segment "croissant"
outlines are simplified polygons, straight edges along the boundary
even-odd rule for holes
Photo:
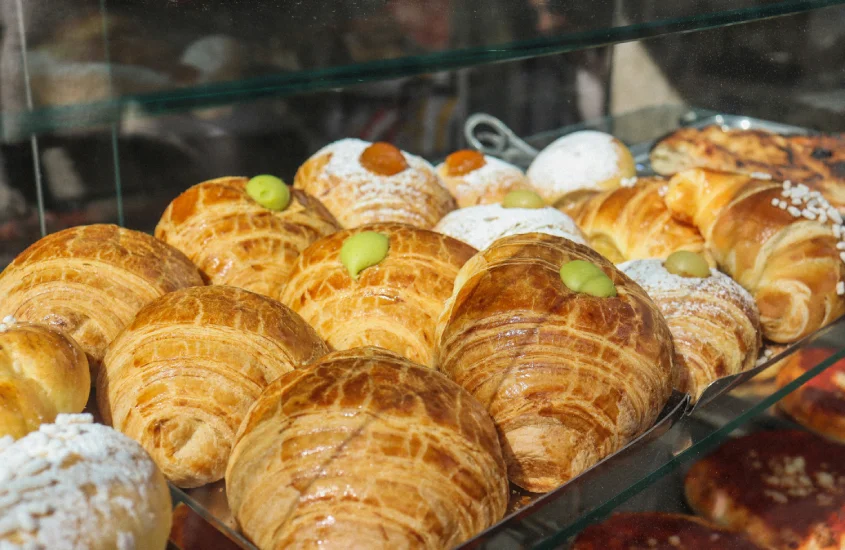
[[[59,550],[121,550],[125,549],[164,550],[167,545],[172,521],[172,504],[169,490],[164,478],[151,459],[136,442],[112,429],[94,422],[91,414],[59,414],[54,424],[44,424],[35,432],[15,441],[0,437],[0,530],[0,547],[11,550],[25,548]]]
[[[665,193],[667,181],[656,178],[638,178],[636,185],[603,192],[585,192],[564,196],[556,205],[563,212],[571,216],[589,240],[590,246],[616,264],[627,260],[668,257],[673,251],[684,250],[699,253],[714,266],[712,259],[705,248],[704,239],[695,227],[675,220],[668,209],[661,194]]]
[[[387,143],[371,143],[356,139],[343,139],[325,147],[308,159],[295,174],[294,186],[318,198],[346,229],[377,222],[391,222],[404,223],[423,228],[432,228],[441,217],[456,207],[455,200],[439,180],[432,165],[423,159],[402,151]]]
[[[289,548],[452,548],[498,521],[505,513],[509,491],[501,451],[493,423],[483,407],[456,384],[441,374],[382,349],[370,347],[331,353],[315,363],[286,374],[269,385],[250,410],[239,430],[225,478],[230,507],[243,532],[262,550]]]
[[[179,251],[147,234],[111,225],[91,225],[71,228],[44,237],[25,250],[0,275],[0,317],[11,315],[19,321],[40,324],[61,330],[74,339],[87,354],[93,380],[108,345],[143,306],[162,295],[184,287],[204,284],[196,267]]]
[[[542,492],[555,488],[617,450],[651,426],[671,394],[674,376],[672,361],[673,349],[670,332],[659,310],[640,287],[592,249],[563,238],[540,234],[527,234],[502,238],[467,262],[456,279],[455,290],[438,323],[436,365],[485,405],[497,424],[511,481],[529,491]],[[567,289],[558,270],[571,260],[583,260],[598,265],[616,286],[617,297],[599,298]]]
[[[531,185],[525,175],[518,167],[494,157],[471,150],[461,150],[450,154],[445,161],[436,167],[437,175],[455,199],[459,208],[464,208],[477,205],[500,203],[511,190],[531,189]]]
[[[189,288],[166,295],[143,308],[132,323],[118,336],[108,350],[98,381],[97,396],[99,409],[105,421],[139,442],[150,454],[170,481],[181,487],[197,487],[220,479],[223,475],[236,431],[248,408],[268,384],[282,374],[325,354],[329,349],[299,316],[274,300],[235,287],[209,286]]]
[[[7,317],[0,326],[0,438],[7,435],[19,438],[36,429],[43,423],[53,422],[59,413],[79,413],[86,407],[91,384],[87,358],[77,343],[63,334],[46,327],[24,323],[19,324]]]
[[[211,180],[191,187],[174,200],[166,209],[155,230],[155,236],[185,253],[212,283],[239,287],[272,297],[277,297],[287,278],[291,265],[300,252],[317,239],[339,229],[337,222],[319,201],[298,190],[292,190],[290,205],[284,211],[273,211],[261,206],[246,193],[247,178],[229,177]]]
[[[402,224],[384,223],[341,231],[317,241],[302,253],[295,264],[281,300],[313,326],[332,348],[340,350],[372,345],[388,349],[424,365],[431,365],[435,344],[434,334],[438,317],[451,292],[458,269],[475,253],[475,249],[448,236]],[[357,280],[351,277],[340,260],[340,251],[347,238],[365,231],[380,232],[388,237],[389,249],[386,257],[379,263],[361,272]]]
[[[838,242],[842,237],[841,216],[816,192],[811,192],[805,187],[736,175],[694,169],[679,173],[671,179],[665,201],[675,217],[698,227],[721,270],[731,276],[753,295],[759,309],[764,336],[778,343],[793,342],[834,320],[845,312],[845,265],[841,257]]]
[[[705,278],[687,277],[671,274],[665,269],[660,259],[627,261],[617,267],[642,287],[659,308],[665,319],[672,335],[675,353],[674,360],[678,374],[675,389],[690,394],[695,402],[709,384],[719,378],[754,368],[761,345],[759,314],[752,296],[728,276],[711,267],[711,275]]]

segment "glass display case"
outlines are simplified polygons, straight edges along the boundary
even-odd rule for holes
[[[575,3],[552,0],[334,0],[323,2],[200,0],[72,0],[58,5],[39,0],[5,0],[0,8],[0,99],[3,142],[0,151],[0,256],[3,266],[44,235],[78,225],[109,222],[151,234],[169,202],[192,185],[215,177],[272,173],[290,183],[301,164],[324,145],[345,137],[391,142],[436,164],[458,148],[476,148],[526,169],[538,152],[561,136],[589,128],[613,135],[630,149],[639,176],[655,175],[648,156],[659,139],[681,128],[724,127],[804,135],[839,132],[845,125],[844,52],[845,0],[692,0],[681,2],[602,0]],[[794,428],[778,403],[845,357],[845,320],[840,319],[786,346],[766,342],[756,368],[717,380],[696,401],[676,390],[650,429],[562,486],[543,494],[528,493],[511,484],[508,511],[504,519],[462,544],[462,548],[567,548],[581,531],[621,510],[687,513],[679,473],[733,436],[774,426]],[[257,548],[239,530],[227,505],[223,480],[191,490],[170,486],[175,508],[170,548]],[[812,359],[793,380],[775,380],[783,366],[799,356]]]

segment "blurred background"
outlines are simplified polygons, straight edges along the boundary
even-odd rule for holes
[[[464,145],[463,124],[469,113],[486,112],[501,119],[523,137],[592,119],[666,105],[698,107],[780,121],[827,131],[841,130],[845,116],[845,8],[836,7],[717,29],[603,46],[617,40],[612,30],[681,18],[765,6],[768,2],[713,0],[661,2],[654,0],[327,0],[323,1],[261,0],[0,0],[0,122],[0,260],[6,263],[45,231],[86,223],[117,222],[150,232],[167,203],[189,186],[214,176],[274,173],[290,181],[300,163],[321,146],[345,136],[382,140],[435,160]],[[552,40],[572,52],[495,63],[499,45],[531,49]],[[411,63],[417,76],[390,79]],[[486,64],[461,69],[469,55]],[[633,119],[633,125],[649,125],[651,119]],[[326,80],[344,85],[326,88]]]

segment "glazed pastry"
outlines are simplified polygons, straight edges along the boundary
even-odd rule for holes
[[[505,512],[509,492],[501,451],[493,423],[481,404],[445,376],[380,348],[370,347],[332,353],[312,364],[281,376],[262,393],[240,428],[225,478],[229,504],[242,531],[262,550],[289,548],[410,548],[431,549],[452,548],[495,523]]]
[[[184,252],[197,266],[211,283],[234,286],[276,298],[286,282],[291,267],[298,254],[314,241],[339,229],[337,222],[319,201],[298,190],[292,190],[289,205],[281,211],[263,207],[247,193],[248,178],[228,177],[208,181],[191,187],[174,200],[165,211],[156,228],[156,237]]]
[[[532,492],[544,492],[555,488],[619,449],[652,425],[671,394],[674,376],[672,362],[673,349],[670,332],[659,310],[640,287],[593,250],[563,238],[539,234],[527,234],[502,238],[467,262],[457,277],[454,291],[438,324],[437,366],[484,404],[497,424],[511,481]],[[590,277],[607,286],[603,297],[569,289],[568,265],[583,265]]]
[[[237,429],[248,408],[269,383],[286,372],[318,358],[329,351],[317,335],[299,316],[274,300],[235,287],[210,286],[190,288],[168,294],[144,307],[109,348],[98,382],[97,397],[100,411],[105,421],[142,444],[172,483],[180,487],[197,487],[220,479],[223,475]]]
[[[371,143],[356,139],[343,139],[327,146],[316,153],[298,169],[293,185],[319,199],[346,229],[377,222],[393,222],[410,224],[422,228],[431,228],[447,213],[456,207],[454,199],[440,182],[433,167],[424,159],[402,151],[387,143]]]
[[[500,203],[510,191],[522,189],[531,189],[531,185],[525,175],[518,167],[494,157],[472,150],[461,150],[453,153],[446,158],[445,162],[437,166],[436,171],[440,179],[455,199],[459,208],[464,208],[476,205]]]
[[[582,233],[570,217],[551,207],[533,209],[529,208],[505,208],[498,204],[490,204],[458,209],[448,214],[435,226],[434,230],[464,242],[479,250],[483,250],[499,239],[510,235],[530,233],[541,233],[563,237],[580,244],[587,244]]]
[[[764,548],[799,550],[837,550],[845,546],[845,527],[841,519],[845,513],[845,448],[803,431],[778,431],[765,430],[729,441],[708,457],[693,465],[686,476],[685,487],[687,501],[696,513],[722,526],[743,531],[756,543]]]
[[[690,394],[694,402],[709,384],[719,378],[748,370],[755,367],[761,343],[759,316],[753,297],[737,283],[715,269],[710,269],[707,277],[687,277],[668,272],[661,259],[627,261],[617,267],[642,287],[658,307],[665,318],[673,339],[675,355],[674,361],[678,374],[675,389]]]
[[[839,360],[787,395],[779,403],[780,408],[805,427],[821,435],[845,444],[845,360]],[[789,384],[833,355],[838,349],[806,348],[797,351],[789,357],[777,377],[777,385],[780,389]]]
[[[136,549],[165,550],[171,526],[171,497],[164,478],[151,459],[136,442],[108,427],[93,423],[91,416],[59,414],[55,424],[42,424],[38,430],[16,441],[0,437],[0,547],[7,549],[32,548],[56,550],[95,550]]]
[[[182,253],[147,234],[111,225],[92,225],[70,228],[44,237],[25,250],[0,275],[0,317],[11,315],[19,321],[40,324],[63,331],[74,339],[86,352],[93,379],[101,362],[107,346],[143,306],[162,295],[181,288],[204,284],[197,269]]]
[[[845,235],[839,214],[818,193],[810,192],[806,187],[696,169],[677,174],[671,180],[665,197],[667,205],[677,219],[697,226],[720,269],[737,281],[753,295],[759,308],[764,336],[778,343],[793,342],[840,317],[845,311],[845,255],[840,250],[845,244],[838,243]]]
[[[666,192],[667,181],[656,178],[638,178],[636,185],[610,191],[581,193],[565,197],[557,204],[563,212],[571,216],[586,236],[591,247],[615,263],[636,259],[665,258],[677,250],[685,250],[702,254],[709,263],[714,263],[705,248],[704,239],[696,228],[673,218],[661,195]]]
[[[692,168],[701,168],[785,181],[801,182],[812,190],[822,192],[829,202],[841,212],[845,209],[845,173],[842,168],[845,161],[845,136],[823,135],[806,136],[798,135],[787,136],[757,130],[725,129],[716,125],[699,128],[682,128],[658,142],[650,154],[651,166],[659,174],[670,175]]]
[[[58,413],[80,413],[85,407],[88,400],[91,384],[87,358],[77,343],[63,334],[46,327],[17,322],[8,316],[0,325],[0,438],[7,435],[19,438],[36,429],[43,423],[53,422]]]
[[[717,549],[732,550],[759,550],[758,546],[739,533],[734,532],[694,516],[659,512],[643,512],[641,513],[617,513],[600,524],[589,526],[578,535],[571,550],[709,550]]]
[[[581,190],[592,190],[601,191],[614,189],[620,186],[625,179],[636,176],[636,166],[633,158],[627,148],[621,141],[606,133],[589,130],[584,130],[561,137],[543,149],[530,165],[527,175],[532,186],[549,204],[553,204],[566,194]]]
[[[395,352],[421,364],[431,365],[435,346],[434,333],[438,316],[451,293],[458,270],[476,252],[473,248],[448,236],[406,225],[389,223],[369,225],[357,229],[341,231],[319,240],[301,254],[294,267],[281,300],[311,324],[333,349],[341,350],[365,346],[378,346]],[[341,254],[345,241],[366,233],[377,233],[385,236],[388,248],[384,257],[376,264],[359,273],[356,280],[342,261]]]

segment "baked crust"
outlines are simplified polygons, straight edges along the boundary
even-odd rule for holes
[[[495,427],[483,407],[459,386],[441,374],[383,349],[369,347],[331,353],[314,363],[282,376],[264,391],[241,426],[226,474],[228,500],[235,517],[245,534],[261,548],[311,548],[323,545],[335,548],[452,548],[498,521],[505,512],[509,490]]]
[[[845,443],[845,360],[839,360],[795,390],[784,397],[779,404],[782,409],[799,423],[812,431],[841,443]],[[836,350],[817,348],[806,348],[797,351],[789,358],[777,377],[777,384],[780,389],[798,378],[832,355]]]

